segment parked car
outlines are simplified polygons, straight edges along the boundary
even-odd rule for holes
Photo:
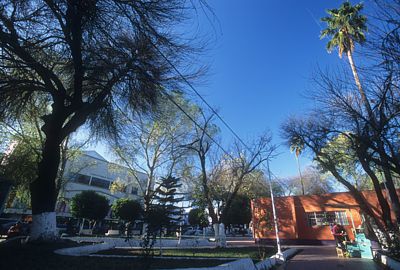
[[[25,236],[29,235],[30,231],[30,223],[26,222],[16,221],[18,222],[13,222],[8,228],[7,233],[6,231],[7,238],[11,237],[20,236]],[[9,223],[5,223],[4,226],[4,230],[9,224]]]
[[[0,222],[0,235],[7,235],[7,233],[10,227],[17,223],[17,220],[9,219],[1,219]]]

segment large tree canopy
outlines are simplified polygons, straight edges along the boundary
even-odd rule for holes
[[[31,1],[0,1],[0,8],[0,92],[0,118],[9,121],[19,119],[27,104],[37,102],[37,98],[48,100],[50,104],[48,112],[40,116],[43,121],[41,128],[44,135],[44,139],[37,177],[30,185],[33,219],[32,238],[52,239],[56,233],[54,208],[56,199],[56,185],[55,180],[58,172],[60,157],[60,145],[65,138],[86,122],[96,136],[117,136],[121,124],[117,112],[130,110],[136,112],[149,111],[157,102],[157,98],[163,93],[180,87],[180,78],[173,74],[171,64],[185,68],[188,74],[195,74],[189,67],[192,62],[187,56],[193,52],[184,36],[170,29],[187,19],[186,15],[194,3],[181,0],[144,1],[96,0],[87,0]]]

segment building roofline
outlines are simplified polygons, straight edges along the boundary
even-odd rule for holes
[[[126,169],[130,171],[132,171],[133,170],[128,167],[114,162],[109,161],[106,159],[95,150],[83,150],[81,154],[91,158],[104,162],[105,162],[108,164],[115,165]],[[147,175],[147,173],[141,171],[135,170],[134,170],[135,172],[140,174]],[[93,152],[97,154],[99,157],[94,156],[89,154],[89,152]],[[100,157],[102,158],[99,158]]]
[[[333,192],[321,194],[317,194],[301,195],[297,195],[279,196],[274,196],[274,198],[285,198],[302,197],[311,197],[320,196],[318,197],[333,195],[342,194],[346,193],[351,195],[350,191],[341,191],[339,192]],[[363,190],[359,192],[365,193],[376,192],[373,190]],[[270,197],[259,197],[252,200],[263,199],[270,199]],[[400,189],[395,189],[398,191],[400,190]]]

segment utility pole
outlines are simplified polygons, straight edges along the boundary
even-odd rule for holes
[[[278,222],[277,219],[276,210],[274,201],[274,197],[272,187],[272,182],[270,169],[269,164],[269,160],[267,160],[267,166],[269,182],[270,191],[271,195],[271,199],[273,214],[275,229],[276,236],[277,248],[278,250],[276,254],[276,258],[280,260],[285,261],[285,259],[281,250],[281,248],[279,236]]]

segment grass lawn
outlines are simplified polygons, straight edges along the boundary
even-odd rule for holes
[[[230,247],[228,248],[207,248],[185,249],[163,249],[162,253],[164,257],[172,256],[175,257],[184,257],[188,256],[195,257],[224,258],[250,258],[254,260],[260,260],[266,257],[270,257],[272,255],[276,252],[274,248],[268,247]],[[118,255],[140,255],[142,254],[141,250],[135,249],[112,249],[110,250],[102,251],[97,254]],[[159,256],[159,249],[154,248],[154,256]]]
[[[74,242],[65,241],[61,243],[44,244],[34,243],[29,243],[25,245],[15,244],[0,244],[0,269],[9,270],[21,270],[25,269],[34,270],[42,270],[59,269],[64,270],[68,269],[87,270],[91,269],[96,270],[118,270],[131,269],[137,270],[146,269],[146,263],[143,259],[137,258],[110,258],[88,257],[75,257],[58,255],[53,253],[54,250],[59,248],[77,246]],[[164,269],[173,268],[215,266],[227,262],[219,260],[198,260],[194,261],[189,259],[182,260],[166,259],[153,259],[149,269]]]

